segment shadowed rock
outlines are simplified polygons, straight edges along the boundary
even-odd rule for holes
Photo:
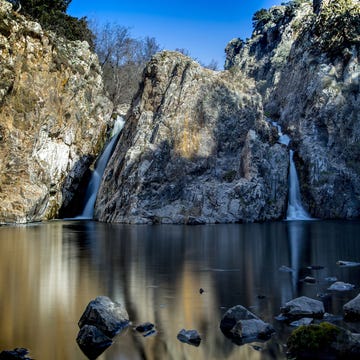
[[[343,307],[345,320],[352,321],[359,321],[360,319],[360,294],[353,299],[346,303]]]
[[[325,311],[323,302],[309,298],[305,296],[303,296],[292,300],[288,302],[280,309],[284,316],[290,319],[299,319],[304,317],[319,318],[323,317]]]
[[[199,334],[196,330],[187,330],[183,329],[178,333],[177,337],[179,341],[192,345],[197,346],[199,346],[201,341],[201,338]]]
[[[27,349],[23,348],[16,348],[13,350],[8,350],[10,351],[5,350],[0,353],[0,360],[14,360],[19,359],[28,360],[32,360],[32,359],[26,356],[29,352]]]
[[[256,339],[264,340],[268,340],[275,331],[271,325],[259,319],[256,315],[252,313],[241,305],[237,305],[226,312],[223,317],[220,323],[220,328],[226,337],[227,337],[239,345],[244,343],[253,341]]]

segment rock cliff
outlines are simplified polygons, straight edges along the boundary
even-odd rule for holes
[[[100,69],[95,55],[90,51],[87,43],[66,41],[42,30],[39,24],[28,20],[13,11],[10,3],[0,0],[0,192],[0,223],[16,222],[20,223],[50,219],[56,216],[61,205],[69,202],[82,175],[102,147],[112,108],[110,103],[104,95]]]
[[[107,166],[95,208],[95,217],[102,221],[136,223],[185,223],[189,224],[264,220],[277,219],[283,216],[286,206],[288,157],[287,150],[277,142],[276,134],[263,117],[261,99],[255,88],[254,82],[237,71],[215,72],[203,68],[191,59],[175,52],[161,52],[153,57],[146,68],[140,89],[134,100],[123,131],[114,154]]]
[[[359,68],[360,52],[360,1],[349,0],[340,2],[330,1],[324,2],[320,13],[314,15],[312,5],[307,1],[293,1],[285,6],[277,6],[259,13],[252,38],[245,43],[236,38],[227,45],[226,68],[231,69],[237,68],[255,80],[258,91],[262,94],[265,112],[278,121],[293,140],[292,145],[295,151],[295,160],[300,176],[304,204],[313,216],[321,218],[351,218],[360,216],[360,99]]]

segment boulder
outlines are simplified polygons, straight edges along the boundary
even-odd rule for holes
[[[29,352],[27,349],[23,348],[16,348],[13,350],[5,350],[0,353],[0,360],[12,360],[21,359],[26,360],[30,360],[32,359],[26,356]]]
[[[236,343],[240,344],[252,341],[256,339],[266,340],[269,339],[274,331],[273,327],[260,319],[254,314],[241,305],[237,305],[226,312],[223,317],[220,323],[220,328],[226,337],[227,337]]]
[[[322,318],[325,312],[323,302],[303,296],[292,300],[288,302],[280,309],[284,316],[290,319],[295,319],[293,320],[299,319],[305,317],[318,318]]]
[[[117,302],[113,302],[112,300],[105,296],[100,296],[91,301],[88,305],[80,319],[78,324],[81,329],[85,325],[94,325],[100,330],[107,336],[112,337],[114,336],[129,325],[129,317],[127,312],[123,305]]]
[[[136,326],[135,330],[139,332],[146,332],[150,331],[154,328],[154,324],[153,324],[149,322],[145,322],[145,323],[140,324],[137,326]]]
[[[291,334],[287,341],[288,353],[288,357],[292,358],[301,359],[359,359],[360,353],[360,341],[358,334],[352,334],[351,332],[326,322],[324,322],[318,325],[316,324],[301,326]]]
[[[359,321],[360,319],[360,294],[358,294],[355,298],[346,303],[343,307],[344,313],[344,319],[350,321]]]
[[[350,291],[354,289],[355,285],[347,283],[341,282],[342,281],[338,281],[334,283],[328,288],[328,290],[333,291]]]
[[[199,334],[196,330],[187,330],[183,329],[178,333],[177,337],[179,341],[192,345],[197,346],[199,346],[201,341],[201,338]]]
[[[84,325],[80,330],[76,339],[77,342],[80,348],[86,356],[90,359],[95,359],[109,347],[112,345],[112,340],[94,325]]]

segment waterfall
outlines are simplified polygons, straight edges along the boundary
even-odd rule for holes
[[[85,195],[85,205],[81,214],[75,218],[77,219],[92,219],[93,217],[95,203],[97,195],[101,182],[102,177],[109,159],[113,151],[117,141],[118,135],[122,129],[125,123],[123,118],[119,116],[115,121],[113,129],[111,135],[111,139],[105,147],[104,150],[98,160],[97,159],[96,167],[91,176],[90,181],[87,187]]]
[[[312,220],[311,216],[307,212],[302,205],[301,198],[299,182],[297,172],[293,158],[294,151],[289,149],[290,167],[289,176],[288,180],[289,186],[288,203],[286,220]],[[271,124],[276,127],[278,132],[279,138],[279,143],[288,146],[291,140],[289,136],[283,133],[280,125],[274,121],[268,120]]]
[[[288,208],[287,209],[287,220],[310,220],[311,218],[310,216],[304,208],[301,201],[301,198],[299,182],[297,172],[293,158],[294,153],[291,149],[289,154],[290,158],[290,162],[289,183]]]

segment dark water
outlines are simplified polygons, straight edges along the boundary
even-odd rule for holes
[[[360,267],[343,268],[336,265],[337,260],[360,261],[360,222],[323,222],[319,221],[232,225],[194,226],[131,226],[103,224],[89,221],[57,221],[48,223],[14,227],[0,227],[0,350],[23,346],[31,350],[30,355],[38,360],[59,359],[86,359],[77,346],[75,339],[78,331],[77,322],[88,302],[99,295],[106,295],[126,306],[133,324],[150,321],[156,324],[157,335],[144,338],[130,328],[117,338],[115,343],[99,359],[265,359],[284,359],[283,345],[291,329],[274,319],[281,305],[292,298],[304,295],[315,298],[325,292],[330,283],[324,279],[331,276],[356,285],[355,291],[328,294],[324,299],[326,310],[341,316],[343,304],[359,293],[360,279]],[[267,343],[250,344],[238,346],[223,336],[219,328],[220,319],[226,309],[237,304],[245,306],[276,328],[277,334]],[[182,328],[199,330],[203,339],[199,348],[181,343],[175,337]],[[318,282],[314,285],[298,281],[308,275],[315,276]],[[294,268],[290,273],[278,271],[282,265]],[[309,265],[325,266],[320,270],[308,270]],[[198,293],[200,288],[206,291],[202,294]],[[345,324],[352,329],[355,324]]]

